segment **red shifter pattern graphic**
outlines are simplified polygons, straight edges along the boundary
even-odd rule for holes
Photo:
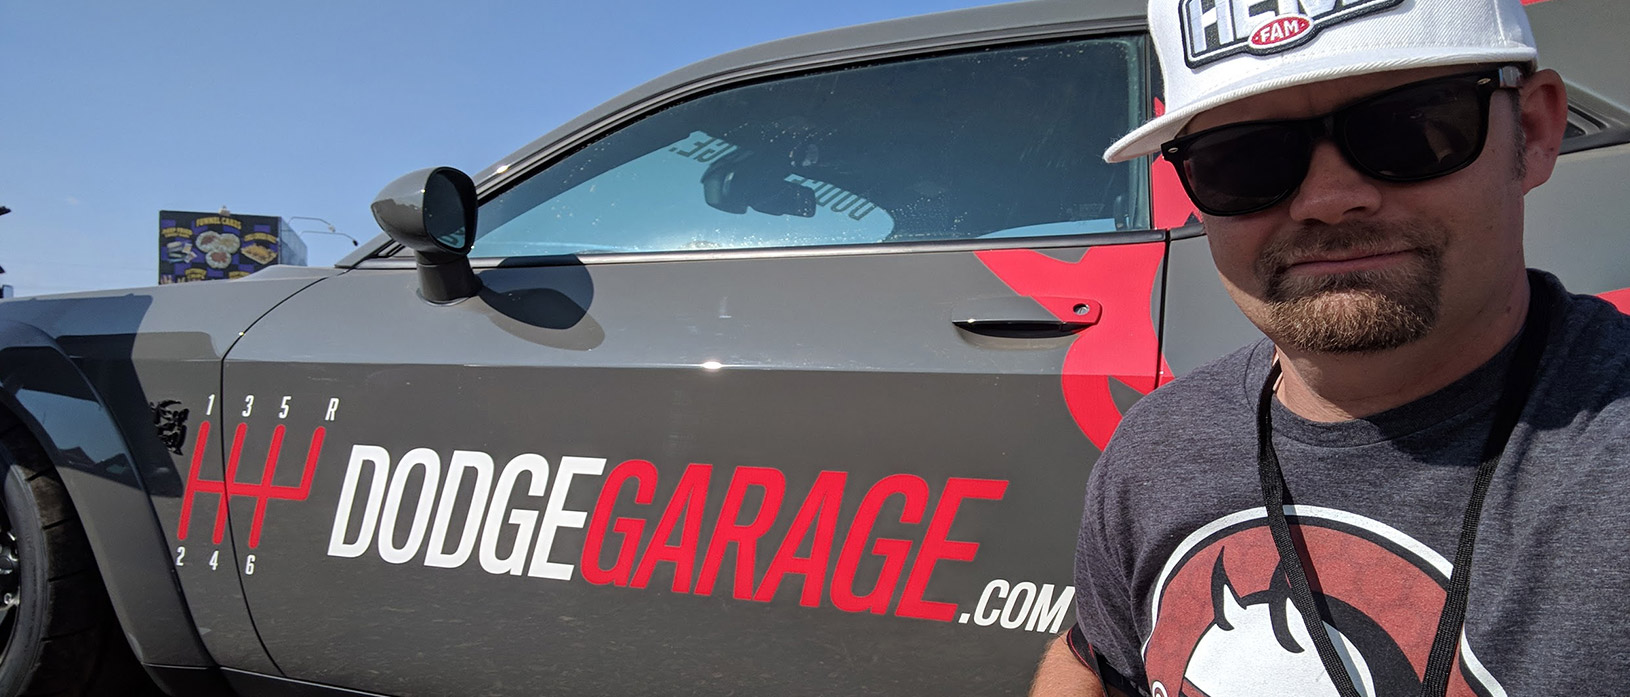
[[[274,428],[267,455],[263,474],[259,483],[243,483],[235,480],[248,425],[241,423],[236,428],[223,480],[207,480],[202,477],[202,466],[212,422],[205,421],[200,424],[191,463],[191,470],[184,493],[178,527],[178,539],[185,540],[188,536],[195,496],[200,493],[218,495],[212,542],[219,545],[224,538],[229,500],[233,497],[247,497],[256,501],[248,541],[251,550],[259,545],[267,505],[270,500],[304,501],[309,497],[325,434],[324,427],[317,427],[311,437],[300,486],[282,486],[273,484],[286,427],[280,424]]]
[[[1067,352],[1062,371],[1062,390],[1070,412],[1085,435],[1101,450],[1108,442],[1122,415],[1112,399],[1108,379],[1113,376],[1143,394],[1152,390],[1170,374],[1163,358],[1157,361],[1158,343],[1150,312],[1153,285],[1165,252],[1163,242],[1090,247],[1078,262],[1062,261],[1032,250],[994,250],[975,253],[985,266],[1016,292],[1034,299],[1062,321],[1073,319],[1076,302],[1097,302],[1102,310],[1100,322],[1081,333]]]

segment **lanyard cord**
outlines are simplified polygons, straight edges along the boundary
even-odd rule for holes
[[[1483,502],[1495,470],[1534,384],[1550,324],[1548,288],[1536,279],[1530,279],[1530,304],[1522,333],[1502,390],[1465,514],[1443,609],[1425,669],[1422,692],[1423,697],[1444,697],[1466,611],[1473,547]],[[1308,583],[1305,564],[1294,545],[1284,511],[1286,487],[1276,451],[1272,444],[1271,405],[1281,368],[1276,359],[1267,376],[1259,398],[1257,418],[1259,473],[1269,527],[1279,556],[1279,570],[1287,577],[1292,603],[1299,612],[1329,677],[1342,697],[1361,697],[1326,629]]]

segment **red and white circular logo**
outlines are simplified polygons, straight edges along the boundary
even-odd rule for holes
[[[1263,509],[1257,508],[1222,517],[1194,532],[1177,547],[1163,569],[1150,603],[1154,626],[1142,653],[1152,693],[1176,697],[1310,697],[1339,694],[1323,668],[1301,616],[1292,604],[1283,574],[1276,574],[1277,554]],[[1388,525],[1337,509],[1288,505],[1285,512],[1308,567],[1309,584],[1330,611],[1325,628],[1363,696],[1419,694],[1422,675],[1444,601],[1451,565],[1440,554]],[[1506,692],[1476,658],[1462,634],[1448,692],[1451,697],[1502,697]]]
[[[1265,49],[1297,39],[1312,30],[1313,24],[1311,19],[1303,15],[1283,15],[1269,20],[1258,27],[1250,34],[1248,42],[1252,48]]]

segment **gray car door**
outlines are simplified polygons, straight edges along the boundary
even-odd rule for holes
[[[481,294],[443,307],[422,301],[411,264],[388,257],[319,283],[272,310],[229,353],[225,369],[232,533],[251,615],[269,655],[285,676],[361,690],[409,694],[784,694],[981,693],[1022,690],[1045,640],[1072,622],[1071,555],[1085,477],[1125,406],[1156,384],[1163,233],[1150,232],[1146,162],[1107,166],[1098,153],[1144,112],[1145,45],[1139,37],[1106,36],[922,54],[748,80],[659,105],[486,192],[473,256]]]

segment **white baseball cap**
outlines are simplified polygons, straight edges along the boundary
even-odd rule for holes
[[[1150,30],[1163,69],[1166,112],[1113,143],[1104,154],[1105,161],[1118,162],[1157,152],[1162,144],[1174,138],[1196,114],[1227,103],[1274,90],[1355,75],[1430,66],[1495,63],[1533,63],[1537,53],[1521,0],[1150,0],[1148,15]]]

